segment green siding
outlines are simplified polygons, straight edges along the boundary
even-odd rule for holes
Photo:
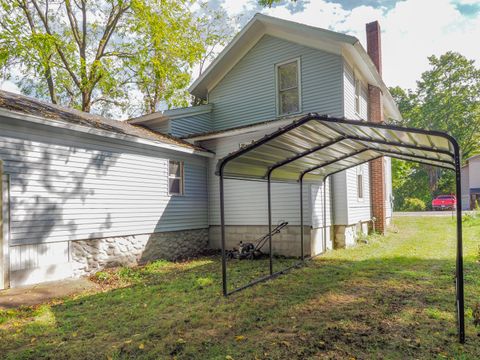
[[[343,116],[343,61],[341,56],[303,46],[271,36],[266,35],[239,61],[209,94],[209,102],[215,105],[213,113],[213,130],[220,130],[276,119],[275,64],[291,59],[300,57],[301,67],[302,102],[302,112],[317,112],[334,116]]]

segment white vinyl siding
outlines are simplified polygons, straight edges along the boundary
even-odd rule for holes
[[[181,137],[193,134],[208,132],[212,130],[211,113],[206,113],[187,117],[171,120],[171,134],[175,136]]]
[[[367,163],[354,168],[346,170],[348,213],[348,222],[345,224],[355,224],[359,222],[367,221],[371,219],[370,185],[369,180],[369,165]],[[363,198],[358,198],[358,178],[357,176],[360,172],[363,176],[362,177],[363,184],[361,185],[363,188]]]
[[[347,195],[346,170],[339,173],[332,176],[332,188],[333,216],[333,220],[335,225],[348,225],[348,206]]]
[[[225,220],[227,225],[268,225],[267,208],[267,182],[232,180],[226,179],[224,183],[225,195]],[[274,128],[272,130],[260,133],[248,134],[232,137],[228,137],[202,142],[203,146],[215,152],[216,156],[209,160],[209,211],[210,225],[220,225],[219,177],[214,174],[218,160],[230,153],[239,149],[240,144],[250,142],[261,137],[266,133],[272,132]],[[286,220],[291,225],[300,225],[299,184],[286,184],[272,183],[272,218],[273,224]],[[310,194],[310,185],[304,185],[304,225],[311,225]]]
[[[334,223],[338,225],[352,225],[360,222],[364,222],[371,219],[370,191],[369,169],[368,164],[364,164],[360,167],[355,167],[334,175],[333,178],[333,188],[334,192],[333,196],[334,206]],[[349,119],[358,120],[368,118],[368,98],[366,85],[360,82],[359,113],[356,110],[356,99],[355,78],[353,69],[344,60],[343,65],[343,79],[344,99],[343,104],[344,116]],[[362,173],[363,189],[363,198],[358,198],[358,174]],[[356,76],[360,79],[360,75]]]
[[[219,130],[252,124],[277,118],[276,101],[275,76],[274,65],[296,58],[300,58],[301,68],[301,105],[302,113],[313,112],[335,116],[343,116],[342,74],[343,70],[343,64],[341,56],[303,46],[271,36],[266,35],[239,61],[209,93],[209,102],[214,105],[212,124],[213,130]]]
[[[343,77],[344,99],[344,116],[348,119],[359,119],[368,120],[368,94],[367,85],[361,81],[360,75],[354,74],[354,71],[347,62],[343,62]],[[356,92],[355,80],[359,80],[358,87],[358,94]],[[359,95],[357,102],[355,95]],[[359,108],[357,112],[357,103],[358,103]]]
[[[205,113],[201,114],[188,116],[182,118],[178,118],[171,120],[165,120],[161,122],[151,125],[145,124],[150,128],[155,131],[166,134],[170,134],[179,137],[183,137],[188,135],[201,133],[208,132],[212,130],[211,113]]]
[[[208,228],[207,201],[206,160],[201,157],[110,139],[3,118],[0,127],[0,157],[4,162],[4,172],[10,176],[11,247],[11,260],[14,267],[43,265],[48,254],[56,254],[58,262],[68,261],[68,241],[76,240],[203,228]],[[168,159],[174,159],[185,162],[185,196],[171,198],[168,194]]]
[[[324,188],[324,184],[322,183],[318,185],[311,185],[312,207],[312,228],[321,228],[324,226],[331,226],[331,199],[330,195],[331,193],[330,180],[327,179],[325,183],[325,190]],[[326,201],[323,201],[325,197]],[[325,220],[323,219],[325,214]]]

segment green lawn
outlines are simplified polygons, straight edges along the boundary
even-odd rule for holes
[[[400,218],[395,220],[397,232],[390,232],[385,238],[372,238],[367,245],[363,244],[351,249],[333,251],[272,281],[261,284],[227,298],[221,296],[219,257],[208,257],[180,264],[157,262],[138,269],[122,269],[114,273],[103,273],[98,277],[107,284],[104,291],[37,307],[0,312],[0,357],[40,359],[44,358],[105,359],[143,358],[214,359],[301,359],[315,358],[368,359],[376,358],[397,359],[415,358],[420,359],[480,359],[480,338],[473,324],[472,308],[480,299],[480,265],[477,261],[480,242],[480,220],[469,221],[465,227],[465,276],[467,344],[462,346],[457,343],[455,320],[454,269],[455,240],[454,221],[449,217],[430,218]],[[229,273],[237,285],[266,270],[265,260],[234,262]]]

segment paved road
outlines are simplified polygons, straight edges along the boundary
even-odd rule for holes
[[[424,217],[437,216],[452,216],[452,211],[450,210],[447,210],[443,211],[428,211],[408,212],[394,212],[393,217],[409,216],[420,216]],[[456,212],[453,212],[453,216],[455,216]],[[467,211],[463,211],[463,213],[469,212]]]

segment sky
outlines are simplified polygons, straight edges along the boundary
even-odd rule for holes
[[[422,73],[429,68],[427,57],[433,54],[440,55],[450,50],[457,51],[469,58],[476,60],[477,66],[480,66],[480,0],[299,0],[295,2],[285,0],[271,8],[261,8],[256,0],[208,0],[209,5],[213,8],[223,7],[229,15],[238,19],[238,28],[246,24],[255,13],[260,12],[277,17],[349,34],[357,37],[365,47],[365,24],[375,20],[379,21],[382,29],[383,63],[383,76],[387,86],[399,86],[406,89],[414,89]],[[18,93],[18,88],[10,82],[6,81],[0,84],[0,88]]]
[[[240,17],[240,25],[245,24],[257,11],[281,18],[348,34],[357,37],[366,49],[365,24],[378,19],[382,30],[383,72],[384,81],[389,86],[399,86],[406,89],[414,89],[423,72],[429,69],[427,56],[440,55],[450,50],[456,51],[471,59],[476,60],[476,64],[480,67],[480,0],[309,0],[293,2],[285,0],[275,7],[264,9],[258,6],[256,0],[210,0],[211,6],[223,6],[230,16]]]

